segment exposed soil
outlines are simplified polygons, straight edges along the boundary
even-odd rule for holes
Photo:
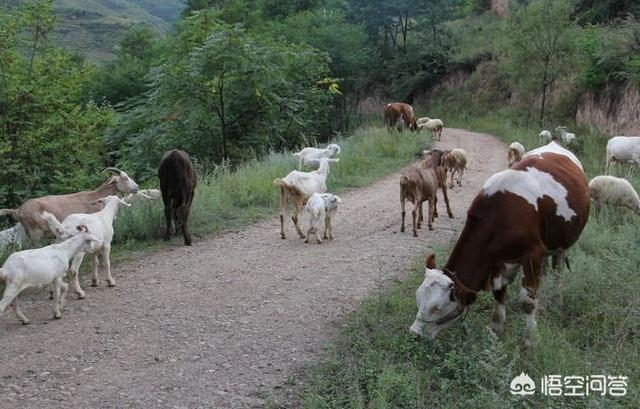
[[[288,240],[280,240],[278,215],[237,232],[231,232],[194,243],[194,247],[175,245],[113,267],[117,288],[106,288],[103,276],[99,287],[91,289],[87,275],[81,279],[88,298],[79,301],[70,292],[62,320],[52,320],[52,305],[44,291],[22,295],[21,308],[33,323],[22,327],[9,309],[0,320],[0,408],[82,407],[87,408],[159,407],[178,408],[222,408],[263,407],[266,393],[281,384],[305,363],[322,356],[323,348],[335,336],[343,316],[356,308],[363,299],[384,287],[389,280],[405,277],[425,250],[449,241],[464,221],[469,203],[489,175],[506,167],[506,148],[492,136],[447,128],[438,147],[460,147],[468,151],[469,165],[462,186],[449,193],[455,218],[447,218],[443,199],[438,202],[440,216],[435,223],[435,231],[421,230],[418,238],[412,237],[410,215],[412,205],[408,203],[408,231],[400,234],[399,172],[368,186],[345,193],[334,224],[335,240],[319,244],[304,244],[289,222],[287,226]],[[407,316],[407,329],[414,318]]]

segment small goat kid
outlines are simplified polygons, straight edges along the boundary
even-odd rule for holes
[[[466,153],[463,149],[457,148],[453,148],[449,153],[445,154],[442,160],[444,169],[449,172],[451,176],[449,186],[450,189],[453,189],[454,185],[454,175],[457,175],[456,182],[457,186],[461,186],[462,177],[466,168],[467,162],[467,158]]]
[[[293,155],[298,158],[298,170],[302,170],[304,165],[318,167],[322,158],[336,158],[341,152],[341,147],[337,144],[330,144],[324,149],[309,147],[303,149],[299,152],[294,153]]]
[[[115,286],[115,282],[111,275],[110,257],[111,243],[114,234],[113,221],[120,206],[132,206],[118,197],[114,195],[98,200],[105,205],[102,211],[90,214],[73,214],[69,216],[61,223],[51,213],[43,212],[42,217],[59,240],[66,240],[78,233],[78,226],[83,226],[103,244],[88,252],[80,251],[74,256],[69,270],[69,278],[73,288],[79,299],[85,298],[85,294],[79,285],[78,272],[83,260],[85,253],[92,254],[92,286],[98,286],[98,251],[102,259],[104,269],[109,287]]]
[[[305,209],[310,216],[309,223],[309,227],[305,241],[305,243],[309,243],[309,239],[314,233],[319,244],[323,242],[319,235],[320,223],[324,220],[325,229],[324,230],[323,238],[333,240],[334,237],[332,233],[332,219],[337,212],[338,204],[342,202],[341,198],[330,193],[314,193],[307,202]]]
[[[514,142],[509,145],[507,154],[508,158],[508,168],[511,168],[515,163],[519,162],[526,151],[524,147],[520,142]]]
[[[281,228],[281,238],[286,239],[284,224],[284,220],[290,196],[294,207],[292,216],[292,220],[298,234],[302,238],[306,238],[300,227],[298,221],[298,216],[302,211],[304,206],[313,193],[322,193],[326,192],[326,180],[330,172],[330,163],[337,163],[339,159],[322,158],[318,169],[311,172],[303,172],[295,170],[291,172],[284,178],[278,178],[273,181],[273,186],[280,186],[281,190],[279,215]]]
[[[0,316],[8,306],[11,306],[17,318],[25,325],[29,323],[28,318],[20,311],[17,297],[25,289],[35,287],[53,286],[54,310],[54,319],[61,319],[61,310],[64,306],[68,285],[62,281],[71,260],[77,253],[94,251],[102,245],[101,241],[93,235],[87,232],[86,226],[78,226],[79,233],[63,242],[36,249],[20,251],[9,256],[0,270],[0,280],[5,281],[6,285],[3,297],[0,301]]]

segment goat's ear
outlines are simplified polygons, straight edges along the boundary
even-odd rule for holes
[[[335,195],[334,196],[334,197],[336,201],[336,203],[342,203],[342,199],[339,196]]]
[[[425,258],[425,268],[430,269],[435,269],[437,268],[436,263],[435,254],[433,253],[428,253]]]
[[[82,224],[83,225],[79,225],[76,227],[79,232],[88,232],[88,227],[87,229],[86,225]]]

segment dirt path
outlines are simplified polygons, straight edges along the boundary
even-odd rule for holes
[[[399,233],[400,216],[398,194],[399,172],[369,186],[346,193],[334,225],[335,240],[321,245],[305,245],[288,225],[289,240],[279,239],[277,216],[236,233],[228,233],[196,243],[193,247],[175,246],[115,267],[116,288],[89,288],[88,277],[83,278],[87,299],[79,301],[70,293],[63,320],[51,321],[51,303],[42,292],[25,296],[21,307],[33,324],[22,327],[9,310],[0,319],[0,408],[84,407],[101,408],[143,407],[194,408],[263,407],[265,391],[281,383],[304,362],[320,356],[323,346],[334,337],[341,318],[389,279],[405,276],[425,249],[450,240],[463,223],[468,205],[487,176],[506,167],[506,149],[494,137],[455,129],[446,129],[439,147],[463,147],[469,154],[469,168],[462,186],[450,194],[455,219],[447,219],[443,201],[439,201],[440,216],[433,232],[423,230],[416,240],[409,232]]]

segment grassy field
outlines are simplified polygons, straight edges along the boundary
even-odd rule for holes
[[[191,230],[197,241],[207,235],[218,233],[226,229],[239,228],[259,219],[270,215],[276,218],[279,192],[272,183],[275,178],[284,176],[297,166],[297,161],[290,152],[270,154],[265,160],[249,162],[233,170],[221,167],[209,175],[200,175],[190,219]],[[342,148],[339,162],[332,166],[327,182],[329,191],[336,192],[368,184],[414,160],[416,153],[430,145],[430,138],[426,133],[418,134],[407,132],[401,134],[386,132],[383,128],[368,127],[356,130],[352,136],[336,141]],[[162,202],[158,200],[153,202],[140,201],[130,208],[121,208],[116,218],[113,256],[115,260],[124,259],[147,249],[157,249],[163,247],[164,217]],[[0,252],[0,264],[7,257],[10,251]],[[174,239],[175,244],[181,242],[181,236]]]
[[[326,359],[309,367],[302,378],[295,381],[301,385],[303,406],[309,408],[634,408],[640,407],[640,298],[637,293],[640,283],[640,222],[633,216],[617,209],[607,209],[599,219],[591,218],[579,241],[569,252],[573,272],[565,271],[560,278],[549,274],[542,285],[541,311],[538,316],[539,344],[535,350],[523,349],[524,316],[517,302],[518,285],[513,285],[508,296],[506,333],[498,339],[486,327],[491,318],[492,295],[484,292],[462,326],[455,327],[434,341],[416,340],[408,330],[416,314],[415,291],[422,280],[423,273],[417,260],[415,271],[403,282],[367,302],[348,319],[338,340],[330,348]],[[600,396],[578,397],[540,395],[540,378],[546,375],[580,376],[597,375],[628,376],[627,396],[622,397]],[[506,112],[478,118],[449,115],[448,125],[496,135],[506,142],[518,140],[528,149],[535,147],[538,130],[520,128]],[[605,137],[592,130],[577,128],[576,132],[580,141],[575,148],[590,176],[603,173]],[[510,381],[522,372],[528,373],[538,386],[537,394],[525,398],[511,395],[509,388]],[[449,247],[438,252],[439,265],[445,262]],[[562,293],[564,301],[563,309],[552,302]],[[640,187],[636,178],[633,186]]]

